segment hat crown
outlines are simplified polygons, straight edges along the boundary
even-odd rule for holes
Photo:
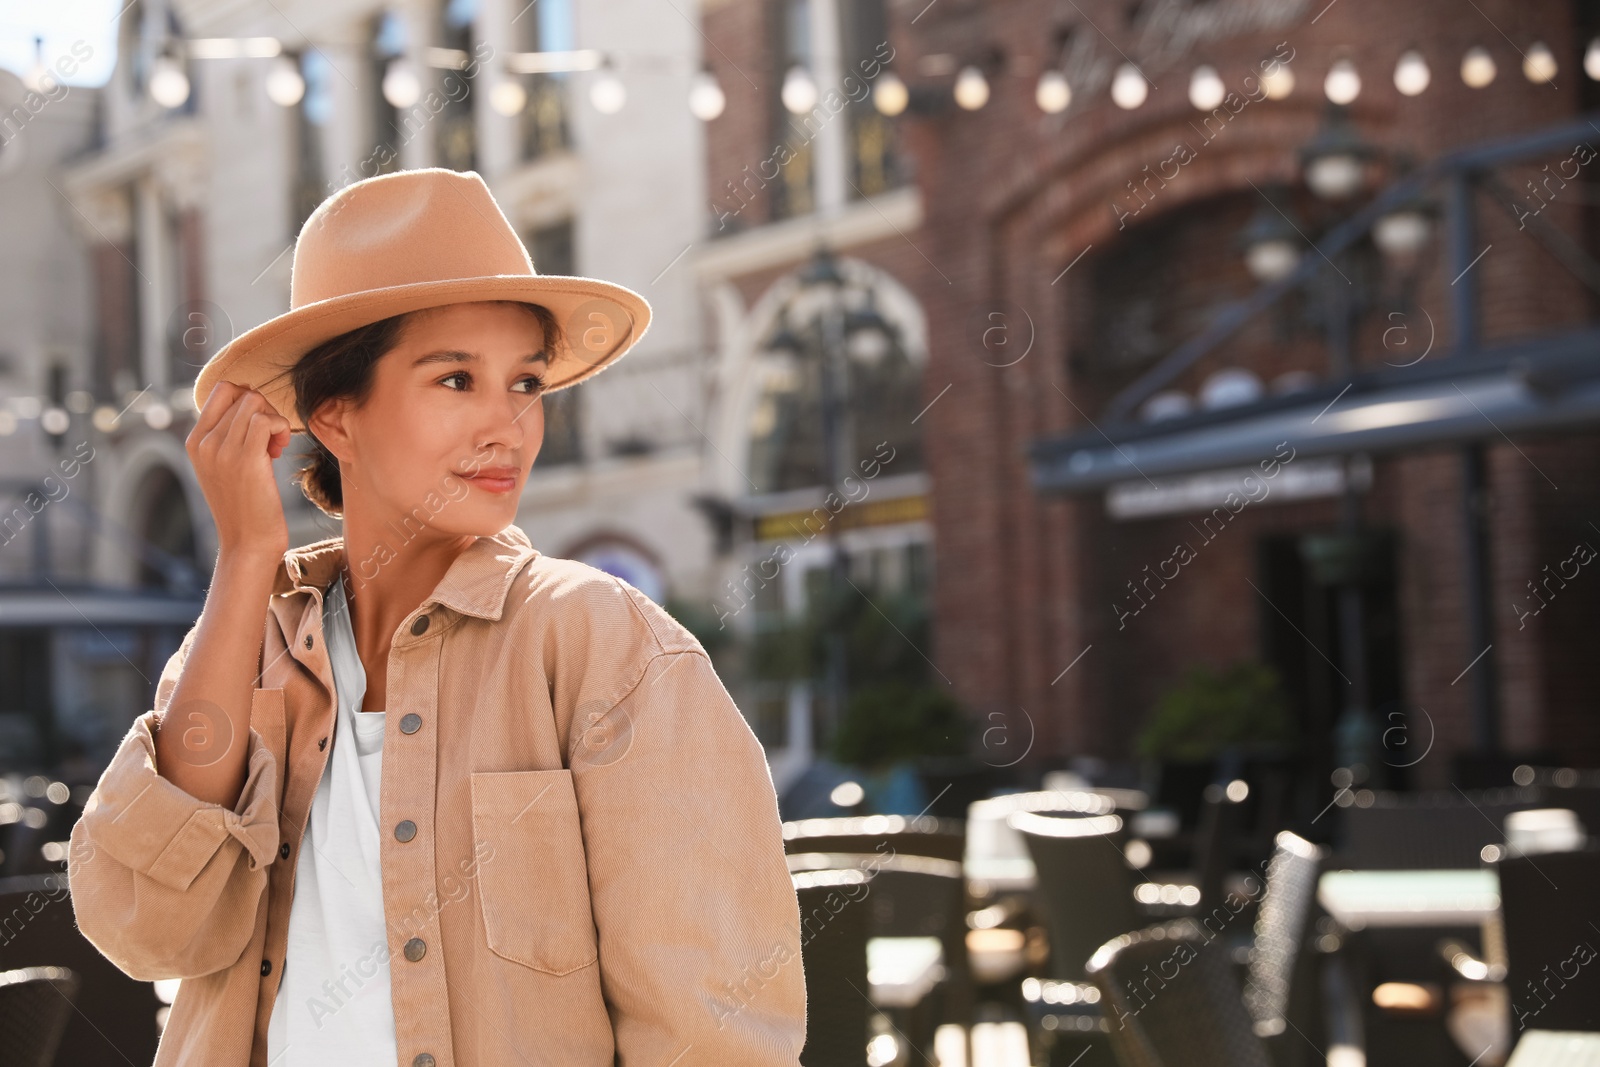
[[[422,283],[495,276],[536,274],[529,255],[478,172],[425,168],[378,176],[349,185],[323,201],[310,215],[297,237],[291,271],[290,304],[293,309],[358,292]]]

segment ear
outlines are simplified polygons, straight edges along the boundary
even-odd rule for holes
[[[351,436],[347,424],[351,406],[347,399],[340,398],[324,401],[308,419],[308,427],[317,440],[340,462],[341,467],[345,466],[353,456]]]

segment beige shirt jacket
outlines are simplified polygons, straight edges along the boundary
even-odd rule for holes
[[[806,993],[801,964],[798,902],[786,869],[775,790],[763,751],[696,638],[633,586],[584,563],[542,555],[515,524],[468,547],[393,638],[389,661],[381,798],[383,903],[389,944],[350,964],[353,984],[388,958],[400,1067],[797,1065],[804,1041]],[[298,852],[335,724],[334,683],[321,625],[323,592],[339,573],[344,543],[338,537],[286,552],[269,602],[260,685],[252,699],[246,784],[233,810],[194,798],[157,773],[153,737],[196,634],[192,629],[159,678],[154,708],[135,720],[72,830],[68,861],[71,898],[80,930],[113,963],[136,980],[181,979],[153,1067],[266,1067],[266,1030],[281,979]],[[376,563],[351,567],[357,583]]]

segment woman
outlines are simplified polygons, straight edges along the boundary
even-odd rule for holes
[[[594,375],[633,346],[649,322],[649,305],[628,289],[591,279],[539,276],[478,174],[426,169],[366,179],[328,198],[308,220],[296,243],[290,311],[234,340],[207,363],[195,385],[199,414],[186,446],[217,526],[218,564],[202,615],[161,674],[154,707],[135,721],[73,830],[68,871],[79,927],[106,956],[135,979],[182,978],[154,1063],[241,1067],[742,1064],[796,1065],[805,1034],[797,905],[785,866],[775,792],[761,749],[694,637],[634,587],[585,564],[544,556],[511,520],[543,435],[542,395]],[[341,519],[342,536],[291,550],[272,466],[296,431],[311,435],[313,458],[296,480],[315,505]]]

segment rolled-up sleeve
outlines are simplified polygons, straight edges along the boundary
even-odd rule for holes
[[[199,977],[233,965],[250,940],[278,846],[276,759],[254,728],[249,731],[246,782],[233,810],[192,796],[158,773],[153,728],[173,693],[193,632],[169,660],[157,687],[156,708],[137,717],[96,785],[70,835],[68,879],[77,925],[88,940],[121,970],[137,980]]]
[[[776,794],[763,750],[702,649],[661,653],[651,658],[639,682],[615,706],[574,732],[570,761],[580,810],[603,987],[621,1066],[672,1063],[796,1067],[805,1038],[805,988],[800,953],[798,903],[785,863]]]

